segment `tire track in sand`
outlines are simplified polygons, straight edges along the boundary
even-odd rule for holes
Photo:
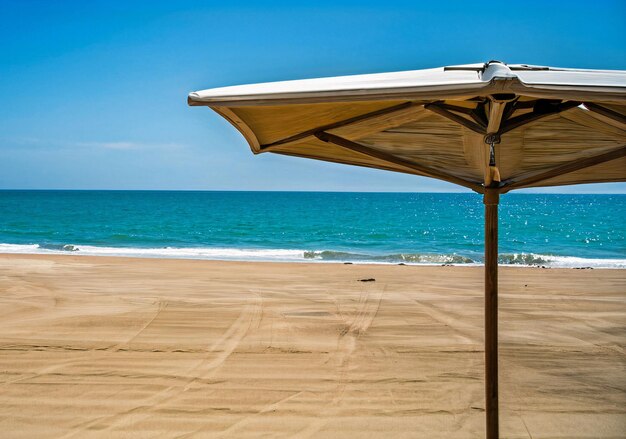
[[[325,419],[335,410],[342,399],[347,387],[347,376],[349,372],[348,363],[357,346],[358,338],[367,332],[379,312],[381,304],[387,285],[383,284],[380,288],[374,284],[367,284],[362,290],[357,307],[356,314],[352,320],[346,322],[346,326],[339,334],[334,358],[339,369],[336,387],[331,402],[325,406],[324,410],[303,429],[297,433],[298,437],[315,437],[326,423]]]
[[[114,352],[119,350],[123,347],[125,347],[131,343],[139,336],[158,318],[161,313],[168,305],[168,301],[158,301],[158,305],[157,310],[153,317],[149,320],[132,336],[128,340],[113,347],[112,350]]]
[[[454,315],[452,311],[445,312],[436,306],[425,301],[416,299],[408,294],[404,294],[408,299],[418,305],[418,309],[423,312],[437,322],[449,328],[458,334],[458,336],[468,343],[482,343],[481,339],[483,332],[483,328],[469,323],[462,317]]]
[[[377,289],[376,285],[371,284],[362,286],[354,317],[348,321],[341,312],[337,302],[337,314],[344,319],[345,326],[338,336],[335,358],[339,373],[336,386],[331,403],[320,414],[319,418],[314,419],[303,429],[296,434],[298,435],[311,436],[318,432],[323,426],[325,422],[323,418],[334,410],[342,397],[346,386],[345,379],[348,371],[347,362],[355,349],[358,338],[366,333],[378,313],[386,285],[384,284]],[[243,416],[230,425],[224,430],[217,432],[212,432],[211,437],[219,438],[226,437],[237,437],[237,433],[255,420],[267,413],[276,411],[280,406],[299,397],[308,392],[304,390],[296,391],[290,395],[268,404],[259,410]],[[203,427],[180,435],[174,439],[187,439],[196,436],[203,437],[208,432]]]
[[[129,344],[135,339],[153,323],[159,315],[167,306],[167,302],[162,301],[158,301],[157,309],[154,315],[133,335],[126,341],[125,341],[104,349],[88,349],[88,354],[80,357],[56,363],[40,370],[26,377],[18,378],[14,380],[1,383],[4,385],[13,384],[47,375],[65,367],[82,363],[83,362],[91,360],[93,361],[95,354],[100,354],[99,360],[107,357],[110,353],[118,351]],[[149,306],[153,307],[154,303]]]
[[[192,384],[201,379],[206,379],[213,375],[217,369],[222,365],[233,352],[252,327],[259,324],[262,307],[262,296],[256,292],[256,296],[248,299],[246,304],[235,321],[229,327],[220,338],[213,343],[207,350],[206,355],[193,366],[186,370],[187,380],[184,386],[172,385],[152,395],[143,401],[141,405],[111,415],[103,416],[75,426],[73,430],[59,438],[66,439],[76,437],[81,437],[84,432],[90,430],[96,430],[103,433],[112,429],[128,426],[150,417],[160,408],[166,405],[182,393],[189,389]],[[214,359],[209,361],[209,357],[215,352],[219,353]]]
[[[298,391],[290,395],[272,403],[268,404],[260,410],[237,421],[224,430],[211,435],[212,438],[219,438],[228,435],[238,428],[246,426],[255,418],[269,412],[274,412],[280,405],[298,397],[306,391]],[[174,437],[174,439],[185,439],[190,438],[204,431],[203,426],[193,431]],[[238,436],[229,436],[233,438]]]

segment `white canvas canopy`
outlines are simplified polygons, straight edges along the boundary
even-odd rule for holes
[[[500,195],[518,188],[626,181],[626,71],[569,69],[526,65],[509,65],[496,61],[413,71],[279,82],[218,88],[190,93],[187,102],[193,106],[208,106],[231,122],[244,136],[255,154],[267,152],[381,169],[436,178],[466,187],[484,195],[485,211],[485,341],[487,438],[498,438],[497,339],[497,210]]]
[[[618,102],[623,99],[624,71],[571,69],[524,65],[505,65],[496,61],[485,64],[472,64],[411,71],[310,79],[224,87],[190,93],[189,98],[192,105],[247,103],[251,105],[257,104],[264,100],[269,104],[273,101],[284,102],[288,99],[318,101],[328,101],[386,99],[397,97],[404,99],[408,97],[415,99],[432,97],[436,99],[458,96],[468,93],[487,94],[502,92],[493,81],[502,80],[516,81],[507,84],[509,91],[539,98],[561,97],[563,91],[591,91],[590,99],[598,97],[597,92],[607,97],[615,95]]]

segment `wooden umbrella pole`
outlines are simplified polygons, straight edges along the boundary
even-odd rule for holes
[[[497,188],[485,188],[484,194],[485,214],[485,347],[485,379],[486,401],[486,439],[497,439],[499,435],[498,388],[498,306],[497,298],[498,294],[498,215],[499,193]]]

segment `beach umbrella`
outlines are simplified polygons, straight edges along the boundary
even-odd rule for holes
[[[489,439],[498,438],[498,353],[497,330],[498,268],[498,207],[500,195],[515,189],[588,183],[626,181],[626,71],[569,69],[529,65],[510,65],[497,61],[412,71],[278,82],[217,88],[189,93],[188,105],[209,107],[229,121],[245,138],[255,154],[266,152],[380,169],[436,178],[468,188],[483,195],[485,210],[485,348],[486,434]]]

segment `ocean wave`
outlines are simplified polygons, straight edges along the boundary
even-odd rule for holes
[[[454,254],[440,254],[400,253],[384,255],[374,255],[332,251],[304,251],[304,259],[329,261],[358,262],[358,261],[371,262],[394,263],[431,264],[472,264],[478,262],[470,258]]]
[[[322,251],[313,251],[294,249],[263,249],[196,247],[165,247],[159,248],[113,247],[67,244],[0,244],[0,253],[27,254],[77,254],[81,255],[137,257],[248,261],[305,262],[340,262],[427,265],[480,265],[483,261],[458,254],[413,253],[370,254],[328,250]],[[558,268],[626,268],[626,259],[583,258],[572,256],[545,255],[529,253],[501,253],[498,261],[502,265],[527,266],[542,266]]]
[[[76,246],[68,244],[38,244],[38,247],[42,249],[49,250],[56,250],[70,252],[74,252],[79,250]]]

